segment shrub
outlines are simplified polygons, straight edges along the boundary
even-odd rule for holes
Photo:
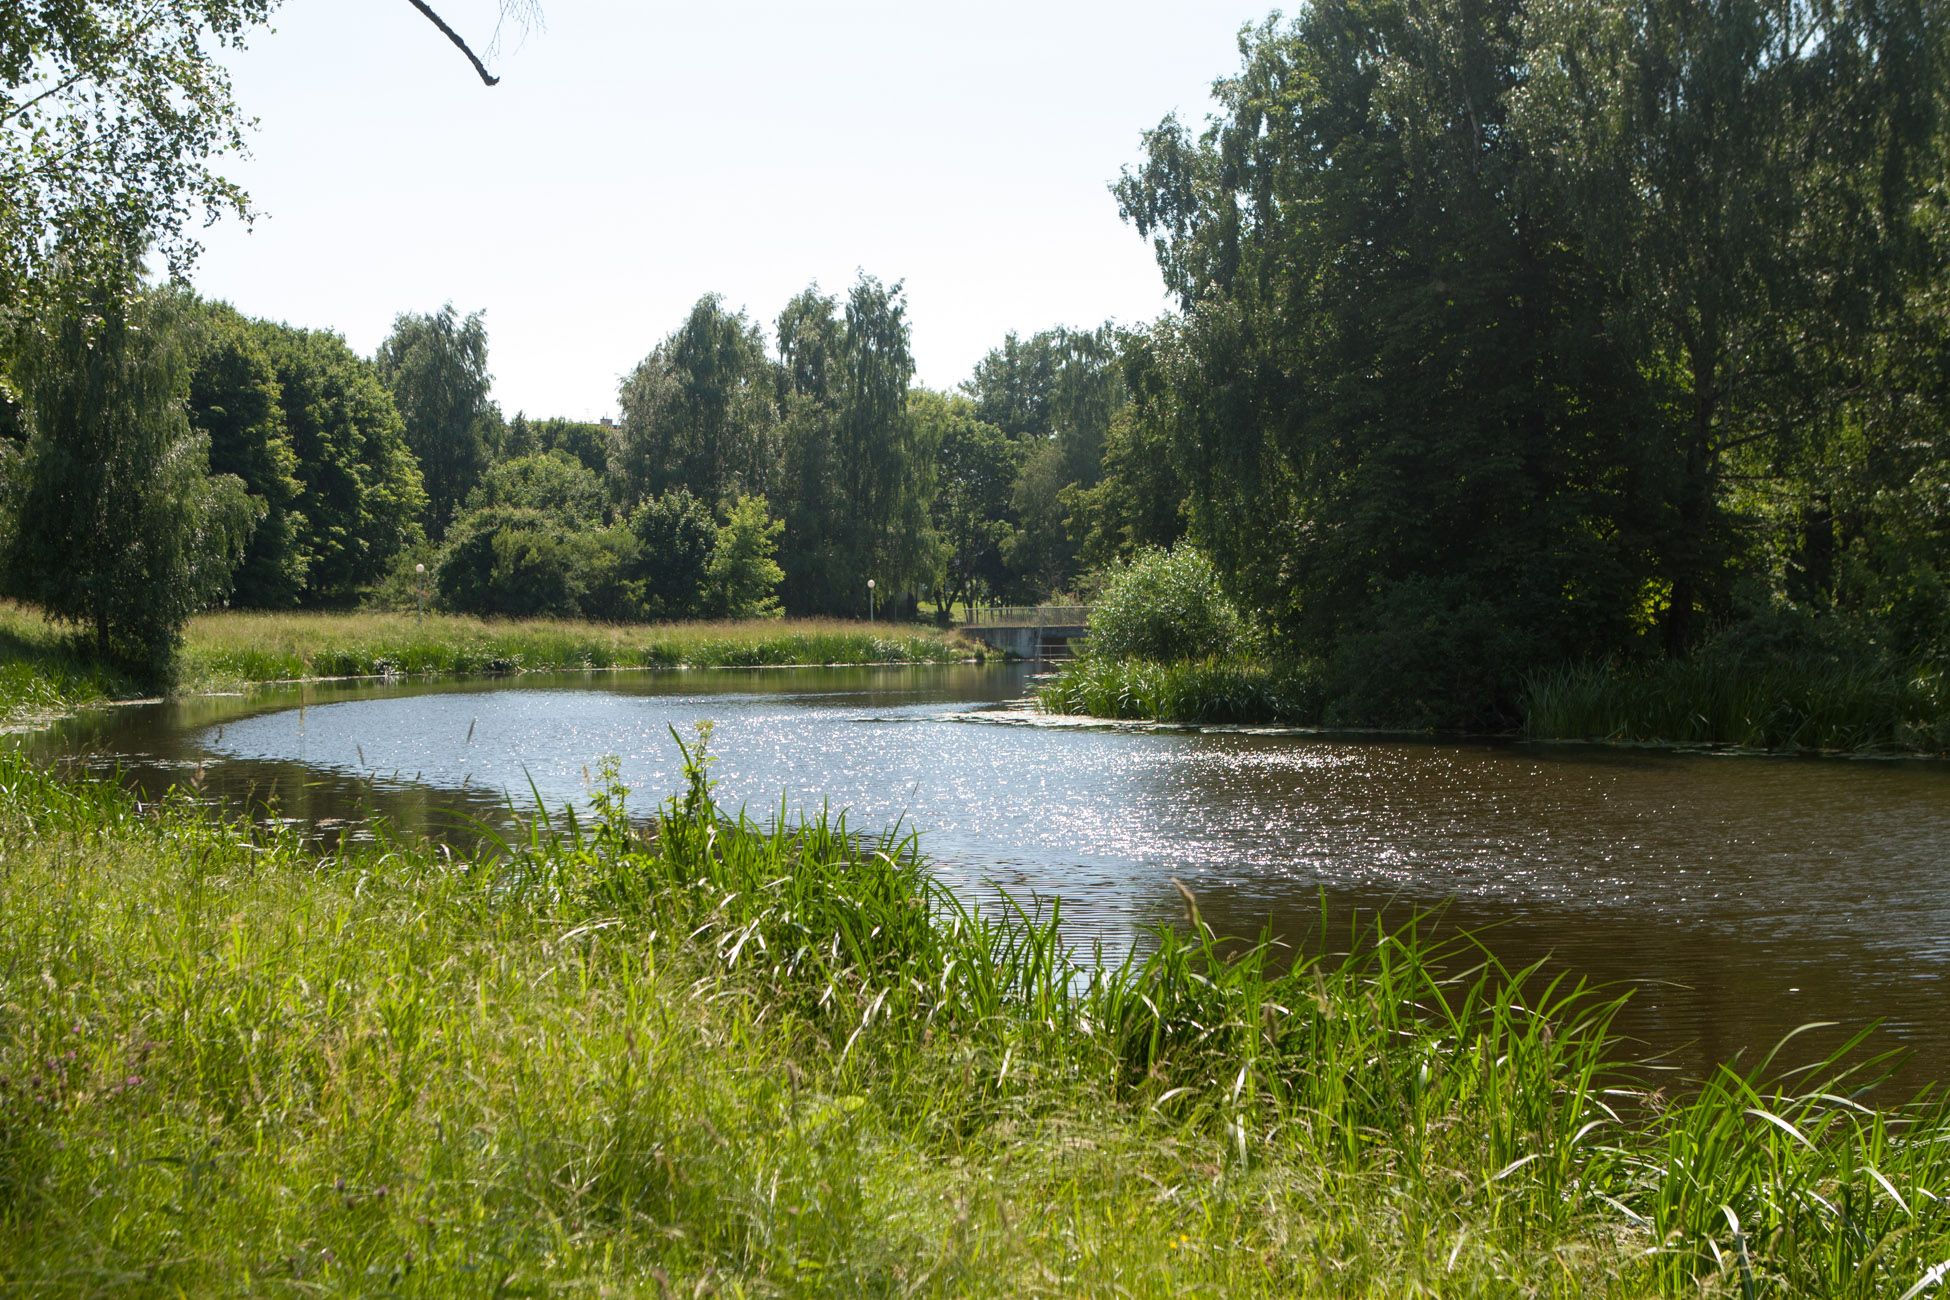
[[[536,510],[489,506],[467,512],[454,523],[436,573],[439,602],[447,609],[480,615],[586,617],[624,617],[618,581],[624,539],[600,530],[577,529]]]
[[[1148,549],[1107,575],[1090,619],[1089,654],[1106,660],[1143,659],[1167,662],[1230,656],[1248,648],[1248,625],[1221,586],[1212,562],[1189,542],[1180,542],[1169,550]]]

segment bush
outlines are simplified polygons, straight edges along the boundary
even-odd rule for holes
[[[628,527],[637,547],[629,574],[639,588],[644,615],[654,621],[697,618],[706,612],[709,570],[717,540],[717,526],[709,506],[681,486],[645,500],[628,516]]]
[[[1107,574],[1089,623],[1089,655],[1108,660],[1137,659],[1171,662],[1230,656],[1246,650],[1250,638],[1246,622],[1222,588],[1212,562],[1189,542],[1180,542],[1169,550],[1148,549]]]
[[[439,602],[444,609],[480,615],[622,618],[632,614],[626,586],[619,580],[631,541],[623,530],[578,529],[536,510],[490,506],[468,512],[455,521],[435,575]]]

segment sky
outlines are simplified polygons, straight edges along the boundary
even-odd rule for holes
[[[1237,68],[1237,31],[1267,11],[1235,0],[988,0],[979,6],[923,0],[543,1],[543,27],[504,34],[490,65],[503,79],[491,90],[407,0],[285,0],[274,25],[227,58],[241,107],[258,121],[249,156],[223,168],[249,190],[261,216],[249,227],[230,219],[205,232],[194,284],[254,315],[338,331],[369,356],[402,311],[484,310],[497,400],[505,412],[589,419],[614,413],[617,382],[710,291],[768,327],[788,298],[811,283],[842,294],[860,271],[906,285],[918,383],[950,389],[1009,331],[1148,321],[1168,305],[1147,242],[1120,220],[1109,185],[1140,156],[1142,133],[1170,113],[1202,123],[1214,80]],[[494,37],[496,0],[434,0],[434,7],[479,49]]]

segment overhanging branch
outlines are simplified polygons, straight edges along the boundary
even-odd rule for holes
[[[461,36],[433,10],[425,0],[407,0],[465,55],[485,84],[491,87],[498,84],[499,78],[491,74],[480,59]]]

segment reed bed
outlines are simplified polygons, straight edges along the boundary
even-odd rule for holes
[[[1324,703],[1316,673],[1302,667],[1278,666],[1237,658],[1217,658],[1171,663],[1133,659],[1114,660],[1086,656],[1067,666],[1038,692],[1039,706],[1048,713],[1182,724],[1318,724]]]
[[[1626,667],[1606,664],[1576,665],[1532,676],[1525,689],[1525,733],[1533,738],[1726,745],[1786,751],[1950,753],[1950,694],[1943,677],[1880,663],[1842,665],[1832,662],[1754,662],[1710,657]]]
[[[841,817],[755,821],[716,806],[705,736],[686,746],[686,784],[644,824],[610,770],[596,776],[592,817],[542,816],[466,855],[389,842],[326,851],[289,833],[227,820],[181,799],[145,809],[114,785],[68,781],[9,756],[0,763],[0,1286],[35,1293],[472,1293],[571,1290],[698,1294],[1509,1294],[1926,1296],[1950,1260],[1950,1118],[1931,1097],[1875,1110],[1864,1099],[1875,1066],[1842,1056],[1802,1073],[1728,1069],[1669,1100],[1617,1059],[1610,995],[1405,928],[1361,933],[1348,956],[1219,941],[1186,894],[1187,921],[1126,956],[1066,947],[1056,903],[969,907],[934,880],[912,837],[853,835]]]

